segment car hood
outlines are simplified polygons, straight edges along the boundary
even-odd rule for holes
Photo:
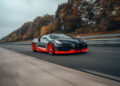
[[[56,39],[56,40],[61,42],[63,44],[74,44],[79,43],[81,42],[77,39],[73,39],[75,38],[71,39],[73,38],[69,39]]]

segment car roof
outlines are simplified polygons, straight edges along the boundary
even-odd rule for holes
[[[54,35],[64,35],[66,34],[58,33],[59,34],[55,33],[50,33],[52,34],[47,34],[40,37],[42,37]]]
[[[59,34],[55,33],[52,33],[47,35],[62,35],[62,33],[57,33]],[[63,33],[63,35],[64,35],[64,34]]]

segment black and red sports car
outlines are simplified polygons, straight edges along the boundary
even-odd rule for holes
[[[39,39],[34,39],[32,42],[32,50],[34,51],[47,52],[52,55],[55,54],[67,54],[74,53],[87,52],[88,50],[87,45],[84,40],[83,40],[79,38],[73,38],[63,34],[47,34],[49,35],[44,35],[44,36],[37,38]]]

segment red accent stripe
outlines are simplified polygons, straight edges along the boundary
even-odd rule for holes
[[[61,51],[55,50],[55,54],[67,54],[74,53],[87,52],[88,50],[88,48],[80,50],[71,49],[70,51]]]
[[[47,52],[49,51],[45,48],[41,47],[36,47],[36,51],[43,52]]]

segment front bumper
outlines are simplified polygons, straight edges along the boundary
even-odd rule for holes
[[[69,51],[63,51],[55,50],[55,54],[68,54],[72,53],[70,54],[76,53],[87,52],[88,50],[88,48],[83,49],[79,50],[72,49]]]

